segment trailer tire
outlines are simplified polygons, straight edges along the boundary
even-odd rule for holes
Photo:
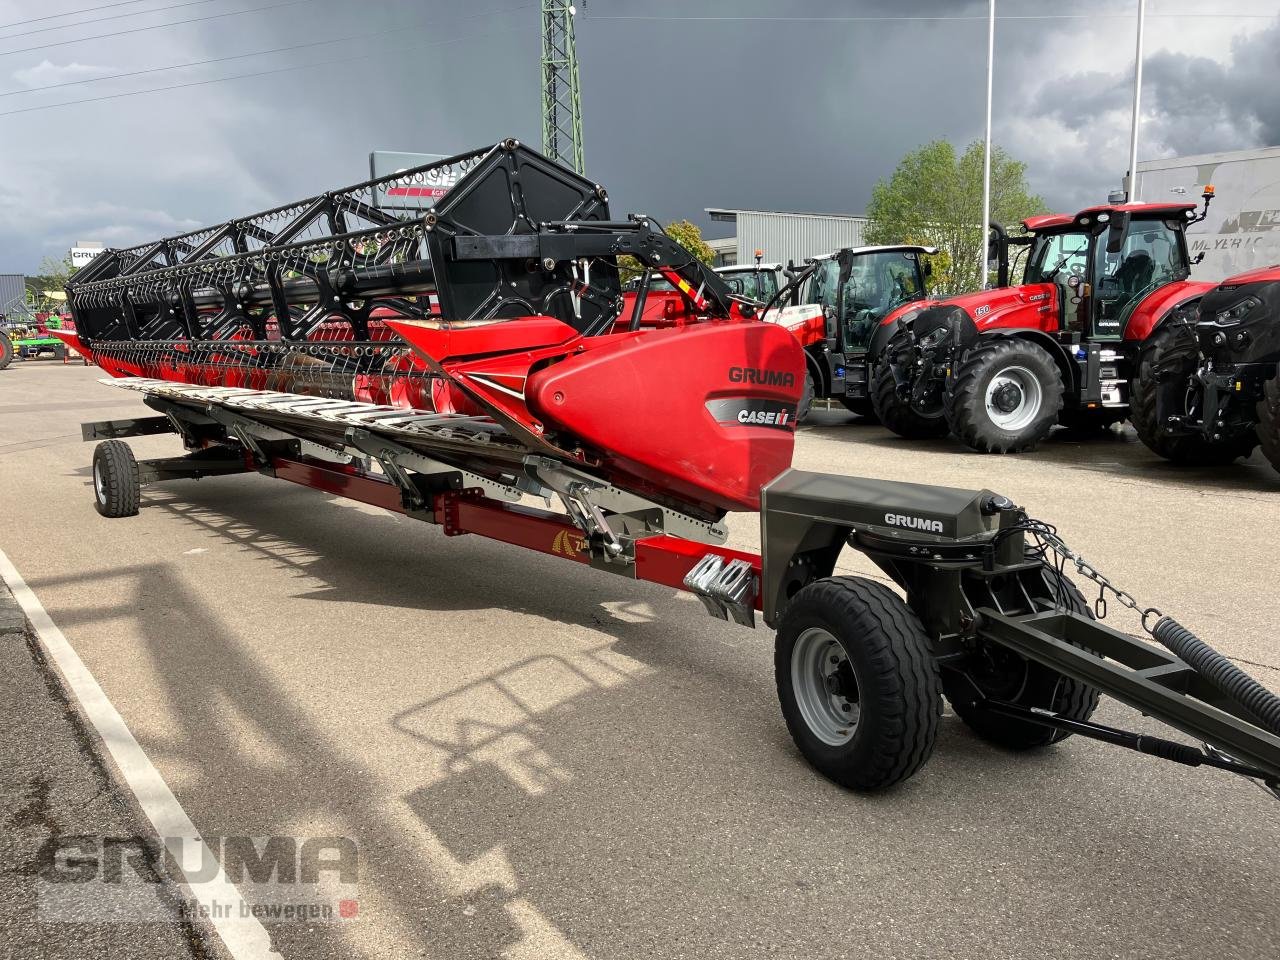
[[[95,447],[92,466],[93,485],[95,496],[95,508],[103,517],[116,518],[138,515],[140,506],[140,487],[138,466],[135,456],[127,443],[114,439],[101,442]]]
[[[1016,453],[1031,450],[1046,437],[1057,422],[1062,407],[1064,390],[1061,372],[1053,358],[1039,345],[1022,338],[993,338],[969,350],[956,365],[944,397],[944,414],[952,432],[970,448],[982,453]]]
[[[883,425],[897,435],[909,439],[924,439],[942,437],[948,433],[948,425],[940,410],[936,416],[927,416],[913,409],[909,401],[899,396],[895,378],[888,362],[881,361],[874,364],[871,373],[870,394],[874,412]]]
[[[982,694],[1027,708],[1051,710],[1071,720],[1088,721],[1098,705],[1100,693],[1097,689],[990,642],[980,647],[978,655],[987,659],[991,669],[976,675],[957,670],[943,670],[943,689],[957,716],[982,739],[1009,750],[1022,751],[1049,746],[1070,736],[1071,732],[998,715],[982,708],[974,689],[975,682]],[[1092,617],[1090,606],[1073,582],[1063,576],[1064,602],[1069,609]],[[1058,576],[1057,572],[1047,572],[1048,577]]]
[[[13,345],[7,334],[0,330],[0,370],[7,368],[10,364],[14,355],[14,350]]]
[[[1195,373],[1199,356],[1199,348],[1194,329],[1189,323],[1170,321],[1161,325],[1143,344],[1130,393],[1130,419],[1140,440],[1154,453],[1174,463],[1190,466],[1223,466],[1251,454],[1259,439],[1249,432],[1214,442],[1200,434],[1171,435],[1161,432],[1158,420],[1158,396],[1161,390],[1186,393],[1185,381]],[[1173,370],[1173,377],[1157,381],[1157,374]]]
[[[1256,432],[1263,454],[1276,470],[1280,472],[1280,373],[1278,376],[1266,382],[1263,387],[1263,395],[1257,406],[1257,417]]]
[[[942,690],[938,667],[922,622],[900,597],[883,584],[852,577],[820,579],[804,587],[793,597],[781,619],[775,643],[775,676],[781,708],[791,736],[802,754],[820,773],[839,784],[858,791],[881,790],[911,777],[932,754],[938,731]],[[853,726],[841,726],[852,716]]]

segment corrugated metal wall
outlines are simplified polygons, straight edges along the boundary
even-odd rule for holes
[[[21,275],[0,274],[0,313],[9,314],[17,314],[22,312],[22,307],[25,301],[25,277]]]
[[[764,261],[786,263],[789,258],[799,262],[803,258],[828,254],[842,247],[851,247],[864,245],[865,218],[829,216],[753,211],[737,211],[738,263],[751,263],[756,249],[764,250]]]

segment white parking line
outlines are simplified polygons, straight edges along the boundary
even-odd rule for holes
[[[0,550],[0,578],[5,581],[30,622],[48,658],[55,664],[70,694],[101,739],[123,778],[160,838],[199,838],[199,832],[97,681],[4,552]],[[220,864],[214,877],[206,878],[196,873],[200,866],[218,862],[213,851],[201,839],[198,844],[184,843],[178,864],[187,886],[235,960],[279,960],[280,955],[271,949],[269,935],[257,918],[252,915],[238,889],[227,878]]]

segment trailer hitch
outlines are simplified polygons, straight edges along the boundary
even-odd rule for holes
[[[993,699],[986,699],[979,702],[982,708],[996,714],[1010,718],[1043,725],[1132,750],[1140,753],[1192,767],[1209,766],[1260,781],[1261,785],[1280,801],[1280,777],[1263,769],[1242,762],[1206,743],[1201,748],[1171,740],[1124,730],[1090,721],[1075,720],[1050,711],[1029,708]]]

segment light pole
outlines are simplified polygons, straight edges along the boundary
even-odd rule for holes
[[[989,228],[991,197],[992,116],[995,20],[996,14],[996,0],[990,0],[989,9],[985,139],[983,181],[982,219],[980,226],[979,259],[980,266],[979,273],[982,289],[986,289],[988,284],[988,257],[987,240]]]
[[[1138,0],[1138,11],[1136,37],[1135,72],[1131,129],[1131,137],[1129,167],[1129,180],[1126,199],[1131,202],[1136,200],[1138,183],[1137,156],[1143,59],[1144,29],[1146,0]]]

